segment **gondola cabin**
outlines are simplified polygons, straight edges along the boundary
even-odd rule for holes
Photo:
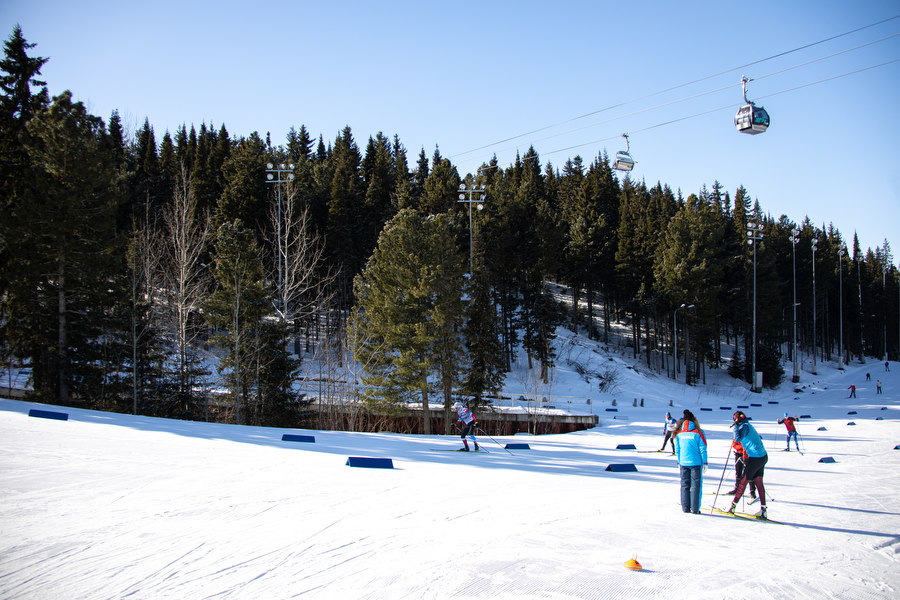
[[[617,152],[613,167],[616,170],[628,172],[633,170],[635,163],[629,152],[630,148],[629,137],[627,133],[622,135],[626,141],[626,150]]]
[[[768,114],[763,107],[757,107],[751,102],[740,107],[734,119],[734,123],[736,128],[739,132],[753,135],[765,132],[770,124],[770,119]]]
[[[624,151],[618,151],[613,166],[614,170],[625,171],[632,171],[634,167],[634,161],[628,152]]]

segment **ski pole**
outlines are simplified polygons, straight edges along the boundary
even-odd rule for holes
[[[729,447],[729,450],[720,480],[718,485],[715,499],[714,499],[710,514],[712,514],[712,510],[715,509],[715,505],[722,483],[724,479],[725,472],[729,463],[732,450],[732,447]]]
[[[478,430],[483,434],[490,439],[499,446],[505,450],[510,454],[513,455],[513,454],[509,449],[504,446],[503,446],[492,437],[485,432],[481,427],[477,427]]]

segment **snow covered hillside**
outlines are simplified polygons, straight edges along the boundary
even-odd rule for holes
[[[790,384],[756,395],[728,380],[691,388],[623,367],[617,392],[618,413],[606,412],[612,397],[597,397],[600,426],[577,434],[478,439],[488,453],[460,453],[458,438],[270,429],[156,419],[0,400],[0,599],[75,599],[488,598],[665,598],[669,600],[705,598],[868,599],[900,595],[900,449],[900,364],[871,362],[841,370],[820,363],[818,376],[803,372],[800,394]],[[728,500],[713,494],[733,487],[733,468],[724,464],[730,448],[730,416],[742,405],[771,450],[765,478],[772,524],[710,514],[710,506],[727,507]],[[670,454],[653,452],[662,444],[662,421],[671,399],[677,417],[685,407],[694,411],[709,436],[710,468],[704,482],[703,515],[681,513],[677,466]],[[785,412],[809,416],[798,423],[804,453],[784,452],[784,428],[774,422]],[[391,458],[393,469],[347,467],[348,457]],[[584,395],[560,373],[553,394]],[[32,408],[67,413],[68,421],[27,416]],[[284,432],[314,436],[314,443],[282,441]],[[609,464],[634,464],[636,472],[606,471]],[[636,555],[644,570],[628,571],[623,564]],[[507,442],[528,443],[528,450],[504,450]],[[847,399],[849,384],[857,385],[857,399]],[[644,406],[632,407],[632,398],[644,398]],[[882,380],[884,394],[876,394],[876,380]]]

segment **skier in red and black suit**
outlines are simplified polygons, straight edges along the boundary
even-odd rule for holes
[[[725,495],[735,495],[739,483],[743,476],[747,461],[748,456],[741,443],[733,440],[733,448],[735,456],[735,485],[733,489],[725,493]],[[749,483],[750,494],[752,499],[756,499],[757,497],[755,482],[751,481]]]
[[[790,417],[785,411],[783,419],[778,419],[778,424],[785,424],[787,431],[787,438],[785,451],[790,451],[789,448],[790,442],[793,436],[795,444],[796,450],[799,451],[798,434],[794,425],[795,421],[800,421],[797,416]]]

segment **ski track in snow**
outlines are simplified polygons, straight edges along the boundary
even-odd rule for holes
[[[718,396],[631,373],[644,388],[633,396],[646,398],[646,408],[619,407],[629,421],[601,417],[602,425],[588,432],[527,438],[532,450],[509,453],[497,447],[509,438],[482,440],[493,452],[467,457],[441,450],[456,438],[315,431],[316,443],[302,446],[280,442],[281,430],[169,421],[49,407],[71,413],[67,422],[27,417],[31,404],[0,399],[0,598],[7,600],[54,598],[205,599],[311,598],[408,599],[482,598],[621,599],[882,599],[900,595],[900,507],[897,503],[900,432],[900,375],[878,372],[887,393],[876,397],[859,384],[856,404],[846,404],[847,381],[862,381],[866,367],[851,366],[844,373],[822,367],[823,373],[798,397],[789,389],[759,395],[764,404],[749,411],[770,452],[765,476],[769,515],[785,525],[681,513],[676,462],[671,455],[615,449],[619,442],[634,442],[638,449],[659,448],[661,422],[670,398],[695,411],[709,438],[710,469],[704,477],[704,507],[727,508],[729,497],[713,495],[733,487],[733,467],[727,465],[730,413],[718,408],[756,400],[724,386]],[[783,451],[784,428],[773,423],[787,407],[813,415],[799,423],[804,454]],[[346,456],[388,456],[394,459],[394,470],[345,467]],[[614,462],[636,463],[639,472],[607,473],[604,466]],[[630,572],[623,565],[635,554],[644,571]],[[826,455],[836,463],[818,463]]]

